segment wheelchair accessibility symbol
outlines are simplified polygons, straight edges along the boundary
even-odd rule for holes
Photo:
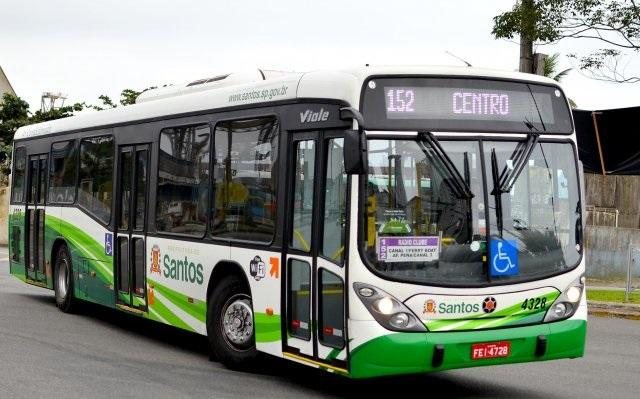
[[[491,261],[490,274],[492,276],[506,276],[517,275],[519,272],[517,243],[513,240],[508,240],[494,239],[490,241],[490,257]]]

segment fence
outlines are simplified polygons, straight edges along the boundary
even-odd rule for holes
[[[640,262],[635,259],[634,249],[640,250],[640,229],[620,228],[605,226],[588,226],[585,230],[586,273],[588,277],[606,280],[615,280],[626,283],[628,270],[631,266],[631,286],[640,287]]]

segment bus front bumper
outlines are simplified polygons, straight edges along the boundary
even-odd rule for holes
[[[423,373],[451,369],[492,365],[581,357],[584,353],[586,333],[586,319],[570,319],[564,321],[526,326],[488,330],[455,332],[411,333],[391,332],[368,341],[352,349],[350,360],[350,376],[354,378],[364,378],[393,375]],[[477,360],[472,360],[472,344],[479,343],[496,342],[508,340],[512,346],[508,357]],[[357,329],[359,324],[361,328],[372,328],[371,322],[359,321],[351,321],[352,330]],[[538,336],[546,341],[544,354],[536,354],[540,346]],[[440,360],[437,352],[436,347],[443,349]]]

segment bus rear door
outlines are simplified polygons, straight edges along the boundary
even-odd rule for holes
[[[116,306],[130,310],[146,311],[147,307],[145,255],[147,197],[149,154],[149,144],[120,146],[118,150],[118,183],[116,193],[118,216],[116,220],[115,243],[115,254]]]
[[[47,275],[45,267],[45,255],[44,251],[45,243],[45,205],[46,185],[47,163],[48,156],[45,154],[29,156],[27,165],[28,173],[27,198],[25,213],[25,241],[26,277],[27,281],[40,285],[45,285],[47,281]]]

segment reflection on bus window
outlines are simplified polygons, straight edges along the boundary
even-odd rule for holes
[[[275,231],[276,187],[277,142],[278,124],[274,117],[223,122],[215,127],[214,189],[215,199],[212,214],[212,233],[219,237],[262,242],[271,242]]]
[[[160,141],[160,147],[156,217],[156,226],[159,231],[196,236],[203,236],[206,229],[207,214],[209,191],[209,152],[210,130],[208,125],[193,126],[165,129],[161,132]]]
[[[80,168],[78,194],[78,203],[103,222],[108,223],[110,219],[113,187],[113,159],[114,145],[112,136],[101,136],[82,140],[80,148]]]

